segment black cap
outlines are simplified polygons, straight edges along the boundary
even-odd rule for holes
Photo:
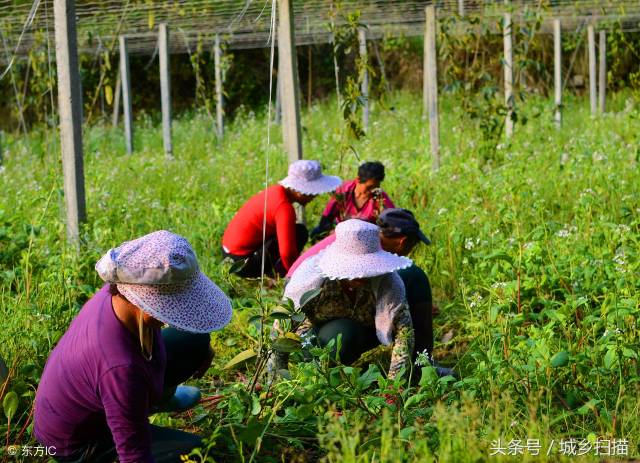
[[[383,210],[378,219],[377,222],[383,231],[385,230],[396,233],[407,235],[414,235],[418,237],[420,241],[426,244],[431,244],[431,242],[420,229],[419,224],[411,211],[400,208],[388,208]]]

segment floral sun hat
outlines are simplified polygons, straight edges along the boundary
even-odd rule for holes
[[[317,266],[325,277],[332,279],[350,279],[369,278],[393,272],[412,265],[412,260],[383,250],[380,243],[379,229],[376,225],[357,219],[350,219],[338,224],[335,229],[336,241],[319,253],[317,259]]]
[[[118,247],[109,250],[96,264],[96,271],[105,282],[116,284],[119,292],[135,305],[153,317],[173,327],[190,332],[205,333],[221,329],[230,322],[232,314],[231,302],[224,292],[200,271],[196,256],[188,241],[180,236],[164,230],[154,232],[137,239],[125,242]]]
[[[278,183],[285,187],[299,192],[306,195],[317,195],[334,191],[342,182],[340,178],[336,176],[323,175],[321,167],[319,162],[314,160],[300,160],[290,164],[288,171],[288,176]]]

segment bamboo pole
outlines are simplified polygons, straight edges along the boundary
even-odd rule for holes
[[[54,0],[54,13],[58,90],[60,129],[60,138],[62,157],[67,226],[67,235],[71,243],[79,250],[80,246],[80,226],[86,219],[85,189],[84,180],[82,134],[82,98],[77,50],[75,0]]]
[[[558,129],[561,127],[562,119],[562,60],[561,28],[560,19],[554,19],[553,22],[554,48],[554,78],[555,100],[555,112],[554,117],[555,123]]]
[[[424,79],[426,88],[427,102],[430,132],[430,144],[432,159],[432,167],[433,171],[437,171],[440,166],[438,99],[437,70],[436,27],[437,29],[435,5],[428,5],[425,10],[426,16],[425,39],[425,60]]]
[[[164,147],[165,153],[168,158],[173,157],[172,138],[171,103],[171,91],[169,69],[169,31],[166,23],[161,23],[159,27],[159,62],[160,74],[161,96],[162,120]]]

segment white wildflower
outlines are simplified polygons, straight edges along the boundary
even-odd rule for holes
[[[438,215],[442,215],[448,212],[449,211],[445,208],[440,208],[437,212]]]
[[[478,307],[481,302],[482,302],[483,298],[480,294],[476,292],[471,296],[469,304],[470,308],[474,308]]]
[[[429,354],[426,348],[422,351],[417,353],[416,359],[415,362],[415,366],[420,367],[432,365],[433,361],[433,359]]]
[[[631,230],[629,226],[625,224],[619,224],[617,227],[617,231],[621,234],[626,234],[630,232]]]
[[[579,198],[582,199],[592,196],[593,196],[596,194],[594,190],[590,188],[588,188],[583,191],[580,194]]]
[[[535,242],[526,242],[523,247],[525,249],[523,250],[528,250],[532,249],[535,245]]]
[[[606,337],[609,335],[618,335],[622,333],[623,331],[620,329],[617,328],[613,330],[606,329],[602,337]]]
[[[475,244],[473,239],[471,238],[467,238],[465,241],[464,246],[466,250],[471,250],[473,249]]]
[[[304,348],[312,347],[315,336],[311,331],[308,332],[302,335],[301,340],[301,347]]]
[[[560,229],[555,235],[561,238],[565,238],[570,236],[570,231],[566,229]]]
[[[606,161],[607,160],[607,156],[605,154],[598,152],[594,152],[592,155],[592,160],[596,162]]]

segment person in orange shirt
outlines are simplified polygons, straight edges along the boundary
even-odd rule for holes
[[[240,208],[227,227],[222,238],[222,246],[223,256],[241,264],[232,267],[234,272],[241,277],[259,277],[261,274],[264,248],[264,266],[265,274],[270,275],[276,273],[283,277],[298,257],[308,239],[308,232],[304,224],[296,224],[296,217],[293,202],[305,206],[318,195],[334,191],[342,182],[339,177],[323,175],[319,162],[312,160],[300,160],[291,164],[286,178],[253,196]]]

